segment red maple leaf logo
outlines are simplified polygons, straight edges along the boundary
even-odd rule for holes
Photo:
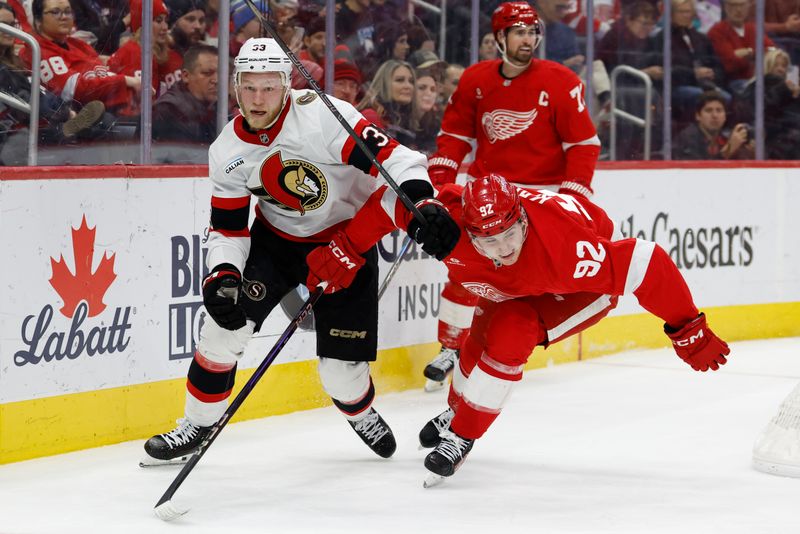
[[[101,313],[107,306],[101,301],[116,276],[113,270],[115,253],[107,258],[103,256],[95,272],[91,273],[94,251],[95,231],[97,227],[88,228],[84,214],[81,226],[77,229],[72,228],[73,250],[75,269],[74,275],[69,269],[62,255],[58,261],[51,257],[52,277],[49,281],[64,302],[61,313],[67,317],[72,318],[78,305],[82,300],[88,303],[88,316],[93,317]]]

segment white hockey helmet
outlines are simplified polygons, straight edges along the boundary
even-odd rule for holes
[[[239,86],[242,73],[248,72],[257,73],[277,72],[281,74],[282,81],[287,90],[291,85],[291,75],[293,66],[289,58],[275,40],[271,38],[249,38],[242,46],[234,61],[234,84]]]

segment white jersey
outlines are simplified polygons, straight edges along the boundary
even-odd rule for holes
[[[250,196],[257,197],[256,216],[268,227],[285,238],[296,241],[328,242],[338,230],[347,230],[347,224],[359,211],[359,223],[357,248],[364,251],[394,227],[404,228],[404,218],[407,212],[392,189],[388,188],[376,169],[316,94],[309,90],[291,90],[288,101],[273,126],[254,133],[246,129],[243,117],[238,116],[227,124],[209,150],[209,171],[213,186],[212,201],[212,226],[209,239],[208,267],[212,268],[221,263],[230,263],[242,270],[249,252],[249,233],[246,227]],[[363,140],[398,185],[410,180],[428,180],[426,157],[401,145],[369,122],[351,104],[329,97],[346,121]]]

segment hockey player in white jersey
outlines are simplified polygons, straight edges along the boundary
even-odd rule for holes
[[[202,326],[196,352],[188,372],[185,414],[176,428],[146,441],[144,465],[185,461],[225,411],[234,382],[236,367],[248,341],[282,297],[301,283],[312,288],[327,281],[325,293],[314,307],[321,385],[363,441],[379,456],[390,457],[397,447],[391,429],[372,406],[375,393],[368,364],[377,358],[378,276],[376,242],[397,227],[406,230],[431,255],[441,259],[451,252],[461,233],[445,208],[432,198],[434,192],[427,175],[426,157],[401,145],[367,120],[349,104],[331,97],[338,110],[428,222],[422,226],[378,175],[377,169],[312,90],[290,90],[292,64],[273,38],[247,40],[234,62],[234,86],[241,113],[227,125],[209,149],[209,172],[213,187],[207,261],[210,273],[203,281],[203,297],[208,316]],[[256,197],[255,222],[248,228],[251,195]]]

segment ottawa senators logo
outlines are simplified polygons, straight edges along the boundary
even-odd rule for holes
[[[328,186],[327,181],[322,173],[317,167],[306,161],[294,159],[282,161],[280,152],[276,152],[268,157],[260,167],[254,168],[247,184],[248,189],[259,198],[283,210],[299,212],[303,216],[307,210],[314,210],[323,205],[328,195]]]

